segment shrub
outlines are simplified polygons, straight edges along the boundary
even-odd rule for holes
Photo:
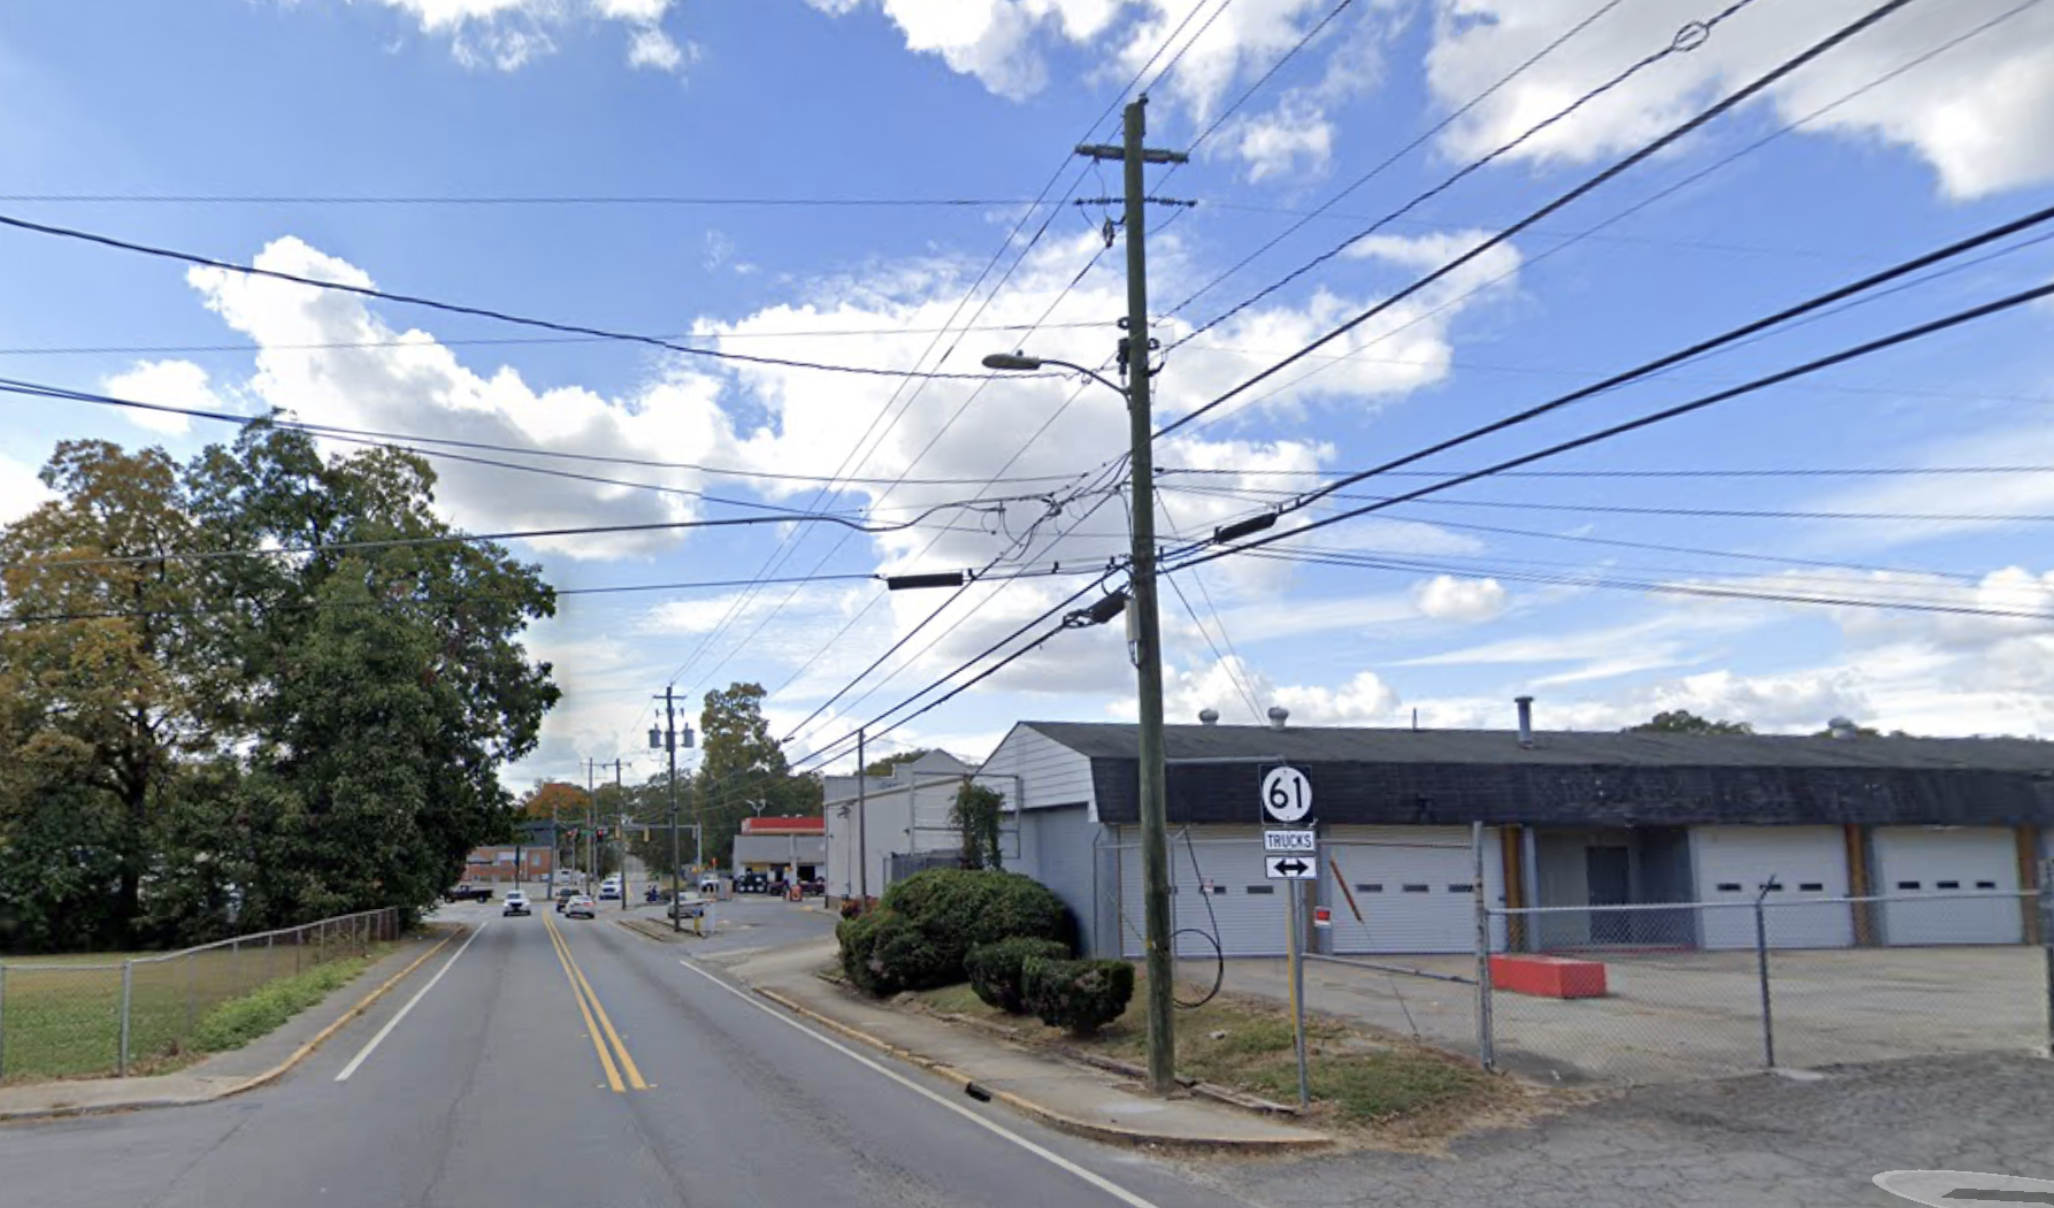
[[[214,1053],[239,1048],[277,1029],[298,1013],[319,1002],[368,967],[369,957],[352,957],[325,963],[306,971],[269,982],[247,995],[226,1001],[202,1016],[193,1032],[189,1047],[199,1052]]]
[[[974,946],[1017,937],[1056,941],[1067,949],[1075,929],[1066,906],[1048,889],[1027,876],[994,871],[931,868],[890,886],[875,909],[838,925],[842,965],[851,982],[872,995],[884,996],[906,989],[923,989],[960,982],[965,976],[965,958]]]
[[[1055,960],[1032,956],[1023,962],[1022,975],[1027,1006],[1046,1024],[1065,1028],[1075,1035],[1086,1036],[1123,1014],[1134,990],[1134,967],[1119,960]]]
[[[971,986],[982,1002],[1013,1014],[1024,1014],[1027,1010],[1022,973],[1023,963],[1030,958],[1061,960],[1070,956],[1069,946],[1059,941],[1026,937],[1015,937],[973,947],[965,957],[964,966]]]

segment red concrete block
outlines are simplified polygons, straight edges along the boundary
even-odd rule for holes
[[[1497,989],[1532,995],[1565,999],[1602,997],[1607,994],[1606,970],[1602,963],[1580,959],[1527,955],[1493,955],[1490,960],[1493,985]]]

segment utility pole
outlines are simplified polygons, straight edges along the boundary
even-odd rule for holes
[[[857,753],[858,800],[857,805],[857,838],[859,873],[858,879],[860,911],[867,911],[869,907],[867,888],[867,764],[865,754],[866,733],[864,727],[859,727]]]
[[[616,838],[616,843],[619,860],[619,872],[621,880],[620,907],[622,911],[627,911],[629,902],[629,884],[626,872],[626,861],[628,853],[627,832],[627,817],[622,776],[622,760],[618,758],[614,762],[616,777],[616,806],[620,812],[618,816],[619,827]]]
[[[587,868],[583,870],[587,888],[590,892],[590,882],[598,867],[596,796],[596,761],[587,756],[588,802]]]
[[[1132,512],[1132,617],[1136,624],[1133,658],[1137,668],[1139,793],[1145,909],[1147,1051],[1150,1086],[1158,1095],[1175,1089],[1174,1001],[1171,905],[1169,897],[1162,669],[1157,595],[1148,320],[1145,239],[1147,195],[1144,168],[1150,163],[1184,163],[1187,154],[1144,148],[1146,95],[1125,106],[1122,145],[1084,145],[1076,153],[1095,160],[1121,159],[1124,169],[1124,210],[1129,306],[1120,367],[1126,378],[1130,420]]]
[[[674,932],[681,931],[681,922],[677,906],[681,894],[680,885],[679,814],[677,778],[677,763],[678,733],[675,717],[674,685],[667,685],[662,697],[665,713],[665,723],[661,731],[650,730],[650,744],[653,749],[660,743],[668,753],[668,794],[671,841],[671,913]],[[703,812],[700,813],[701,826],[695,826],[695,867],[703,867]],[[684,735],[686,747],[690,747],[694,741],[688,727]],[[695,809],[699,809],[699,798],[695,796]]]

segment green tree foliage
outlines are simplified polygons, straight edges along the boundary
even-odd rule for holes
[[[432,510],[434,476],[422,459],[387,449],[327,459],[307,436],[259,424],[181,468],[159,449],[130,453],[103,442],[62,443],[42,475],[57,496],[0,533],[0,639],[0,901],[0,946],[45,948],[180,941],[377,906],[426,907],[457,874],[470,847],[508,837],[515,808],[495,769],[533,749],[542,716],[558,697],[546,664],[531,663],[518,639],[529,621],[552,614],[553,594],[534,569],[487,543],[458,541]]]
[[[1702,734],[1719,735],[1753,735],[1755,731],[1750,723],[1701,718],[1685,710],[1658,712],[1649,722],[1624,728],[1629,733]]]
[[[966,777],[960,785],[951,808],[950,822],[960,830],[964,868],[1002,869],[1001,837],[1004,799],[1000,792],[975,783]]]
[[[913,748],[873,761],[865,767],[864,774],[875,777],[892,776],[899,766],[914,762],[931,752],[930,748]]]
[[[695,777],[696,797],[683,812],[686,823],[704,822],[706,859],[719,867],[731,865],[734,839],[743,818],[758,814],[773,816],[821,816],[823,796],[822,782],[813,775],[793,775],[780,745],[776,742],[761,711],[766,691],[755,683],[735,683],[726,689],[707,692],[700,717],[701,765]]]

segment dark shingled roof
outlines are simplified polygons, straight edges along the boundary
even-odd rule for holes
[[[1879,823],[1934,825],[2054,823],[2054,744],[2025,739],[1831,738],[1542,731],[1523,749],[1514,732],[1179,725],[1166,727],[1171,817],[1181,821],[1253,823],[1261,765],[1285,760],[1306,770],[1315,787],[1322,822],[1463,823],[1474,821],[1563,825]],[[1090,758],[1100,815],[1107,822],[1136,821],[1136,727],[1130,724],[1024,722],[1026,726]]]

